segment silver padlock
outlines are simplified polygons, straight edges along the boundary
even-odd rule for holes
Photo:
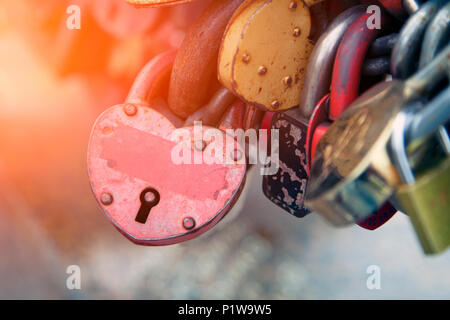
[[[417,68],[423,37],[427,28],[440,8],[448,1],[446,0],[430,0],[421,6],[420,9],[411,16],[403,27],[400,33],[400,38],[393,50],[391,60],[391,70],[393,77],[401,79],[405,79],[412,75]]]
[[[399,184],[400,179],[389,158],[388,150],[388,142],[394,129],[394,124],[397,114],[412,102],[417,101],[437,87],[448,75],[450,68],[450,44],[445,49],[427,66],[406,81],[395,80],[379,84],[368,91],[355,101],[350,108],[343,113],[339,119],[332,124],[320,142],[317,149],[306,194],[306,205],[321,214],[335,225],[348,225],[365,219],[394,195],[394,187]]]
[[[431,21],[425,33],[423,41],[421,50],[421,54],[419,64],[419,68],[422,68],[432,61],[432,60],[445,45],[450,41],[450,1],[445,6],[441,8]]]

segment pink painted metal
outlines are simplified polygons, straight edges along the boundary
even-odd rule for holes
[[[261,126],[261,129],[264,130],[270,131],[271,127],[271,124],[274,113],[272,112],[266,112],[263,119]]]
[[[192,127],[178,128],[159,110],[168,110],[165,100],[159,96],[165,90],[160,90],[168,79],[170,61],[174,59],[174,53],[167,53],[157,57],[146,66],[138,77],[125,104],[117,105],[105,111],[96,121],[89,141],[87,161],[89,176],[92,190],[103,211],[118,230],[136,244],[149,245],[168,245],[192,239],[212,228],[230,209],[238,197],[244,185],[246,172],[245,151],[232,139],[227,140],[224,131],[209,127],[196,128]],[[202,135],[208,129],[214,130],[216,134],[212,140]],[[143,207],[149,215],[143,220],[137,217]],[[145,191],[150,189],[155,192],[146,203]],[[198,137],[204,141],[202,148],[198,149]],[[177,137],[183,132],[182,141]],[[242,161],[235,157],[241,154]],[[176,162],[182,158],[184,163]]]

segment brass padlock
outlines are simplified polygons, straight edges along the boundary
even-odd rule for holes
[[[391,140],[392,159],[396,166],[403,183],[396,191],[395,197],[398,201],[403,211],[409,215],[426,254],[433,254],[444,251],[450,244],[450,199],[447,194],[450,189],[450,155],[440,148],[434,136],[430,139],[426,137],[433,135],[441,125],[448,121],[450,117],[449,103],[450,99],[450,87],[445,90],[422,110],[416,113],[406,110],[399,115],[395,124],[395,128]],[[420,162],[425,164],[425,168],[415,173],[411,167],[409,147],[419,140],[424,144],[433,145],[442,152],[427,152]],[[415,167],[420,166],[416,162]]]
[[[277,111],[289,109],[299,105],[308,59],[315,45],[310,39],[312,28],[311,7],[324,0],[308,0],[304,1],[292,0],[278,0],[274,1],[258,0],[246,0],[233,15],[224,34],[219,54],[218,65],[218,77],[222,85],[251,105],[255,105],[266,111]]]
[[[399,177],[388,155],[388,143],[394,129],[394,123],[397,115],[410,103],[419,100],[434,89],[448,77],[450,66],[448,58],[450,54],[450,44],[426,67],[404,82],[396,80],[379,84],[365,93],[352,104],[330,127],[318,145],[306,194],[306,205],[321,214],[336,225],[346,225],[366,219],[370,214],[378,209],[394,194],[395,188],[399,182]]]

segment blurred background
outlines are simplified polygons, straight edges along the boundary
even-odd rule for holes
[[[424,256],[407,216],[399,214],[377,231],[370,232],[357,227],[336,230],[315,214],[301,220],[291,217],[263,197],[260,177],[257,170],[250,171],[244,192],[235,208],[217,227],[193,241],[169,247],[136,247],[116,231],[99,209],[90,190],[86,167],[86,149],[91,127],[97,116],[108,107],[123,101],[134,78],[145,63],[154,55],[180,45],[186,29],[195,19],[209,0],[201,0],[192,4],[160,9],[136,9],[125,4],[125,0],[101,0],[79,1],[52,0],[30,1],[2,0],[0,4],[0,298],[139,299],[385,299],[450,299],[450,251],[433,258]],[[68,30],[66,8],[73,3],[81,8],[81,30]],[[66,285],[68,265],[78,265],[81,269],[81,290],[68,290]],[[367,268],[375,264],[381,269],[381,290],[367,290]]]

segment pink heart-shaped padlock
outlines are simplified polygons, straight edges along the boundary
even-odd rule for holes
[[[203,150],[195,148],[194,137],[194,127],[179,128],[189,135],[190,142],[181,144],[173,140],[176,129],[170,121],[155,110],[137,105],[134,116],[129,116],[125,107],[120,104],[104,112],[97,121],[91,135],[88,151],[88,169],[92,190],[107,216],[122,233],[135,243],[150,245],[166,245],[188,240],[199,235],[212,227],[225,215],[244,184],[246,169],[246,164],[233,157],[234,153],[244,155],[244,151],[232,140],[227,143],[225,133],[217,129],[202,127],[203,132],[208,129],[221,133],[223,141],[213,141],[206,145]],[[182,153],[191,153],[191,159],[203,157],[201,164],[177,164],[172,159],[175,148],[179,149]],[[151,207],[145,220],[137,222],[141,207],[146,207],[145,197],[149,197],[147,207]],[[209,150],[223,150],[222,158]],[[232,154],[226,154],[226,150],[234,150]]]
[[[156,58],[145,67],[131,91],[126,104],[117,105],[105,111],[96,121],[89,141],[87,162],[89,178],[94,195],[104,212],[117,229],[134,243],[146,245],[168,245],[192,239],[213,227],[229,210],[237,199],[244,185],[246,173],[245,150],[231,137],[227,137],[224,131],[215,128],[204,126],[177,128],[162,110],[168,110],[165,100],[154,95],[168,78],[166,75],[174,53],[167,53]]]

